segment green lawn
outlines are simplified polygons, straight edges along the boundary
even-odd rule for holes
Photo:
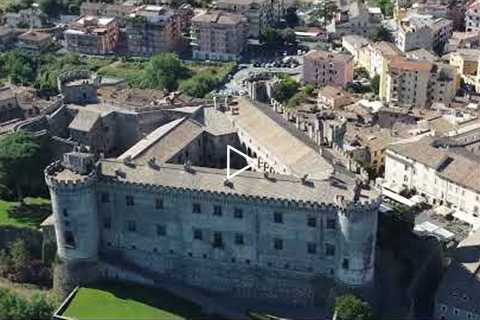
[[[160,289],[131,284],[125,284],[105,283],[93,287],[85,288],[80,288],[73,300],[67,308],[63,315],[64,316],[80,320],[93,319],[137,320],[152,319],[173,320],[191,318],[198,318],[202,316],[200,307],[190,302],[170,294]]]
[[[37,228],[44,219],[51,213],[50,202],[48,199],[40,198],[26,198],[22,206],[17,202],[11,202],[0,200],[0,225],[6,225],[24,227],[30,227]]]

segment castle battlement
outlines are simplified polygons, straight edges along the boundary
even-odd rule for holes
[[[49,188],[58,189],[70,189],[70,190],[90,187],[97,182],[97,175],[95,170],[93,170],[87,174],[79,174],[72,171],[64,167],[61,161],[57,161],[47,166],[45,170],[44,170],[46,182]]]

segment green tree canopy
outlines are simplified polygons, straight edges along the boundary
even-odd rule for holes
[[[282,79],[281,79],[278,84],[274,87],[273,94],[274,99],[281,103],[285,103],[297,93],[299,88],[300,88],[300,83],[294,80],[294,79],[290,77],[286,77]]]
[[[324,0],[315,5],[315,6],[310,14],[311,19],[314,23],[318,24],[323,27],[329,25],[332,20],[335,16],[339,9],[336,4],[333,0]]]
[[[394,5],[392,0],[376,0],[377,4],[380,8],[382,12],[385,16],[393,16],[394,6]]]
[[[378,75],[376,75],[371,79],[370,84],[371,91],[375,93],[377,95],[379,95],[380,83],[380,76]]]
[[[178,84],[178,80],[188,77],[190,72],[181,62],[177,55],[170,53],[160,54],[152,57],[146,66],[143,74],[140,80],[140,85],[145,88],[160,89],[165,89],[169,91],[177,90]]]
[[[39,0],[39,7],[42,12],[51,17],[56,17],[60,15],[63,10],[63,4],[58,0]]]
[[[7,53],[1,56],[0,61],[0,73],[4,73],[11,82],[15,84],[19,84],[26,85],[30,84],[34,81],[35,77],[35,62],[32,56],[24,51],[19,50],[15,50]]]
[[[42,161],[38,161],[42,158],[40,154],[40,145],[34,141],[32,136],[30,134],[23,132],[18,132],[11,134],[0,140],[0,181],[5,185],[14,185],[16,189],[16,195],[19,200],[23,200],[23,187],[29,184],[30,179],[41,174],[42,170],[41,166],[43,165]]]
[[[390,30],[389,30],[382,25],[380,25],[376,30],[374,35],[373,36],[374,40],[377,41],[382,41],[393,42],[393,36]]]
[[[335,307],[335,311],[337,314],[337,320],[373,320],[374,318],[373,312],[371,308],[368,303],[363,301],[355,296],[351,294],[347,294],[339,297],[336,300]]]
[[[55,307],[54,303],[40,294],[34,294],[30,300],[26,299],[7,289],[0,288],[0,319],[30,320],[34,319],[37,320],[51,320]]]

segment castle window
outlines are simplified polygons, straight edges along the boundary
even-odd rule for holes
[[[134,233],[132,232],[136,232],[136,222],[132,220],[128,220],[127,223],[127,229],[128,231]]]
[[[105,192],[102,192],[101,195],[101,202],[104,203],[109,203],[110,201],[109,193]]]
[[[310,254],[316,254],[317,250],[316,244],[314,243],[309,242],[308,244],[307,242],[307,252]]]
[[[103,221],[103,225],[104,229],[111,229],[111,218],[109,217],[105,217]]]
[[[235,244],[238,245],[244,245],[244,238],[242,234],[238,233],[236,233],[235,236]]]
[[[243,218],[243,210],[240,208],[235,208],[234,211],[234,218],[241,219]]]
[[[214,232],[213,243],[213,247],[216,248],[223,248],[223,240],[222,233],[220,232]]]
[[[126,196],[126,205],[129,206],[134,206],[134,197],[129,195],[130,196]]]
[[[325,252],[326,256],[334,256],[335,254],[335,246],[331,244],[328,244],[328,242],[325,246]]]
[[[215,204],[214,209],[213,215],[218,216],[222,216],[222,207],[218,205],[216,205]]]
[[[274,249],[277,250],[282,250],[283,248],[283,240],[278,238],[275,238],[274,241]]]
[[[202,230],[198,229],[194,229],[193,232],[193,238],[196,240],[201,240],[203,239]]]
[[[70,221],[69,220],[65,220],[64,223],[65,227],[69,227],[70,225]]]
[[[157,236],[166,236],[167,232],[166,227],[165,225],[157,225],[156,228],[157,232]]]
[[[277,223],[283,223],[283,217],[282,213],[278,212],[274,212],[274,222]]]
[[[63,209],[63,215],[64,217],[68,217],[69,216],[68,211],[67,209]]]
[[[316,227],[317,222],[316,218],[312,217],[309,217],[307,221],[307,225],[310,227]]]
[[[193,205],[192,212],[196,214],[200,214],[201,212],[201,207],[199,203],[194,203]]]
[[[349,268],[349,260],[345,258],[344,260],[343,258],[342,264],[342,268],[346,270],[350,269]]]
[[[248,264],[250,264],[250,260],[248,259],[245,260],[246,264],[250,265]]]
[[[74,236],[72,231],[65,231],[64,234],[65,242],[66,246],[71,248],[75,248],[75,241]]]
[[[327,229],[336,229],[336,219],[327,219]]]
[[[158,209],[164,209],[164,205],[163,200],[164,199],[159,198],[155,199],[155,208]]]

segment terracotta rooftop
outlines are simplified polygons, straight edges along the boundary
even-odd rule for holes
[[[235,25],[246,21],[246,17],[240,14],[232,13],[221,11],[211,11],[204,13],[200,14],[192,18],[192,22],[201,23],[209,23],[223,25]]]
[[[389,62],[389,67],[392,69],[396,69],[402,71],[410,71],[429,72],[433,69],[433,64],[431,63],[419,61],[407,59],[407,58],[399,56],[391,57],[391,58]]]
[[[345,54],[337,53],[333,53],[328,51],[318,50],[312,50],[305,55],[304,58],[315,60],[323,60],[337,62],[348,62],[352,60],[353,56]]]

